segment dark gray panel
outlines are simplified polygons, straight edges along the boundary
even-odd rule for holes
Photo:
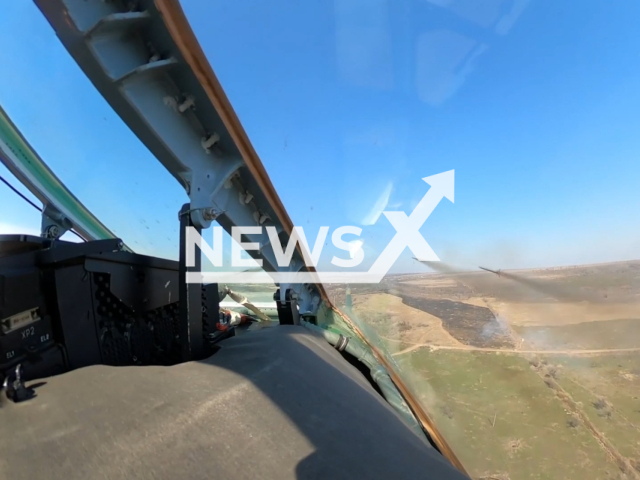
[[[9,405],[0,410],[0,424],[14,435],[0,437],[1,457],[12,460],[0,464],[1,475],[13,479],[42,478],[70,480],[91,478],[192,479],[400,479],[467,479],[422,439],[413,434],[354,367],[345,362],[329,344],[300,326],[279,326],[250,333],[224,341],[221,350],[207,361],[186,363],[172,367],[89,367],[46,380],[48,384],[38,389],[38,397],[22,405]]]

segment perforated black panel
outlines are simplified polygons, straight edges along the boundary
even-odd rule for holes
[[[94,273],[93,278],[95,289],[95,310],[100,339],[100,346],[103,362],[108,365],[141,365],[150,364],[169,365],[177,362],[179,350],[178,339],[178,301],[146,312],[136,312],[121,301],[112,293],[111,284],[111,276],[107,273]]]

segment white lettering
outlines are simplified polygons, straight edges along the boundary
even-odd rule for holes
[[[306,266],[317,266],[329,229],[329,226],[324,226],[320,227],[312,252],[309,255],[309,246],[302,227],[294,227],[285,250],[283,249],[276,228],[269,225],[266,229],[279,267],[286,267],[290,265],[291,261],[296,245],[300,243],[303,256]]]
[[[350,253],[351,259],[347,260],[339,258],[335,256],[332,258],[331,263],[337,266],[346,268],[358,266],[364,259],[364,252],[361,247],[361,246],[356,249],[348,242],[341,239],[343,235],[350,234],[360,236],[362,229],[354,226],[344,226],[336,229],[332,235],[332,241],[335,246]]]
[[[223,263],[223,230],[221,226],[213,226],[213,247],[206,243],[195,227],[186,227],[185,245],[186,251],[186,267],[195,267],[195,246],[197,245],[200,250],[215,267],[222,267]]]
[[[262,227],[258,226],[250,227],[234,227],[232,229],[232,237],[234,241],[232,244],[232,266],[243,267],[250,267],[255,266],[255,262],[261,267],[263,263],[262,259],[255,259],[251,258],[245,259],[242,258],[242,250],[248,251],[249,250],[259,250],[260,246],[259,243],[252,242],[244,243],[240,240],[243,234],[251,235],[250,234],[262,234]]]

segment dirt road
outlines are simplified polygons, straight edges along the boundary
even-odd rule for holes
[[[421,348],[428,347],[431,351],[442,350],[476,351],[498,353],[527,354],[551,354],[574,355],[592,355],[612,353],[619,353],[640,352],[640,347],[636,348],[608,349],[576,349],[554,350],[525,350],[497,348],[477,347],[467,345],[453,346],[441,346],[424,343],[418,343],[395,353],[391,355],[396,356],[414,351]],[[408,343],[384,337],[380,337],[385,340],[400,343]]]

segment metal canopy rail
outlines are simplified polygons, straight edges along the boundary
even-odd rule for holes
[[[3,109],[0,106],[0,160],[7,168],[43,205],[43,210],[41,231],[43,235],[52,238],[57,238],[71,227],[86,240],[100,240],[117,238],[114,234],[91,213],[66,187],[48,167],[28,143]]]

